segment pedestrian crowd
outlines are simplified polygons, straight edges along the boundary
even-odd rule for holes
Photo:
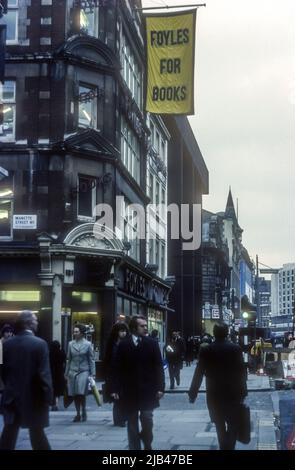
[[[153,435],[153,411],[158,408],[165,391],[164,365],[167,361],[171,390],[180,385],[183,363],[188,367],[198,358],[196,367],[188,394],[189,401],[193,403],[197,397],[203,378],[206,377],[207,404],[211,419],[215,423],[220,449],[233,450],[239,437],[239,419],[241,407],[247,394],[247,373],[241,347],[229,340],[229,332],[226,324],[220,322],[214,326],[213,336],[205,334],[201,337],[189,336],[185,342],[178,331],[172,331],[170,336],[162,351],[158,330],[153,330],[149,335],[147,321],[144,316],[136,315],[131,318],[128,324],[118,320],[113,326],[107,342],[103,361],[105,381],[102,392],[104,402],[113,403],[113,425],[127,428],[129,450],[152,449]],[[44,340],[36,336],[38,325],[38,317],[30,311],[24,311],[19,315],[14,328],[5,324],[1,331],[0,381],[1,407],[4,423],[0,441],[0,449],[15,449],[19,428],[28,428],[33,450],[49,450],[50,446],[44,430],[49,424],[49,410],[58,411],[60,407],[60,398],[67,399],[74,403],[76,411],[73,422],[87,421],[86,403],[90,380],[96,377],[94,353],[91,342],[86,339],[86,325],[75,323],[73,330],[73,339],[68,346],[67,357],[58,341],[54,341],[48,346]]]

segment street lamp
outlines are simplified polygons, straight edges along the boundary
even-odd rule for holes
[[[243,312],[242,315],[243,319],[247,320],[249,316],[248,312]]]

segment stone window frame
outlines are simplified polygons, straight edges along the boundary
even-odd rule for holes
[[[80,8],[79,23],[80,31],[85,34],[92,37],[98,38],[99,36],[99,10],[100,6],[95,6],[92,11],[85,10],[84,8]],[[81,26],[82,21],[81,19],[82,15],[85,15],[86,19],[89,15],[93,16],[93,24],[94,28],[93,32],[90,32],[90,33]]]
[[[124,165],[136,182],[140,185],[141,166],[140,161],[140,143],[138,138],[136,134],[132,128],[128,123],[124,115],[121,115],[121,158]]]
[[[5,201],[9,202],[10,206],[10,215],[11,213],[10,222],[10,235],[0,235],[0,241],[12,241],[13,239],[13,224],[14,204],[15,194],[14,183],[14,179],[13,175],[7,177],[11,179],[11,186],[12,194],[10,195],[1,195],[1,191],[0,194],[0,202]],[[1,208],[1,203],[0,206]]]
[[[88,126],[87,124],[86,124],[80,121],[80,110],[84,103],[84,102],[79,99],[78,108],[78,127],[81,128],[90,128],[97,129],[97,120],[98,114],[97,103],[97,99],[98,87],[92,84],[80,81],[79,82],[79,96],[80,96],[82,88],[86,90],[92,91],[94,93],[95,97],[91,100],[89,102],[91,106],[91,120]],[[87,112],[87,110],[84,111]]]
[[[127,85],[131,93],[132,97],[135,101],[139,109],[142,110],[143,106],[143,72],[140,64],[135,55],[124,31],[122,31],[121,36],[121,56],[122,74],[123,78]]]
[[[139,232],[139,228],[137,222],[136,223],[137,217],[136,211],[130,208],[131,203],[129,199],[124,195],[124,202],[122,205],[122,217],[124,221],[123,223],[124,229],[124,238],[131,243],[131,247],[128,253],[128,257],[129,256],[139,262],[140,262],[140,240],[138,237]]]
[[[79,213],[80,208],[79,207],[80,184],[80,180],[83,178],[84,180],[88,180],[92,185],[92,189],[90,186],[89,190],[91,193],[92,215],[97,202],[97,196],[96,192],[97,186],[97,181],[95,177],[79,173],[77,176],[77,220],[82,221],[88,221],[95,222],[96,219],[94,215],[90,216],[84,215]]]
[[[0,81],[0,101],[2,108],[3,123],[0,126],[0,142],[15,142],[16,126],[16,80],[7,78],[2,85]],[[3,135],[4,128],[5,124],[5,118],[7,118],[7,114],[11,109],[13,112],[12,130],[12,134],[7,136]],[[4,99],[3,95],[5,91],[5,85],[7,88],[9,82],[13,84],[13,97],[10,99]]]

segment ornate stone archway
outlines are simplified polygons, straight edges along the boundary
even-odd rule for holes
[[[67,246],[73,246],[77,247],[94,249],[99,250],[109,250],[114,251],[123,252],[124,248],[123,242],[120,240],[112,230],[100,224],[94,223],[86,223],[78,226],[71,230],[65,238],[63,243]]]

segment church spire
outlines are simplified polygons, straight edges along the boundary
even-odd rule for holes
[[[231,188],[230,186],[225,212],[225,216],[226,216],[233,219],[237,222],[236,212],[235,209],[232,195]]]

